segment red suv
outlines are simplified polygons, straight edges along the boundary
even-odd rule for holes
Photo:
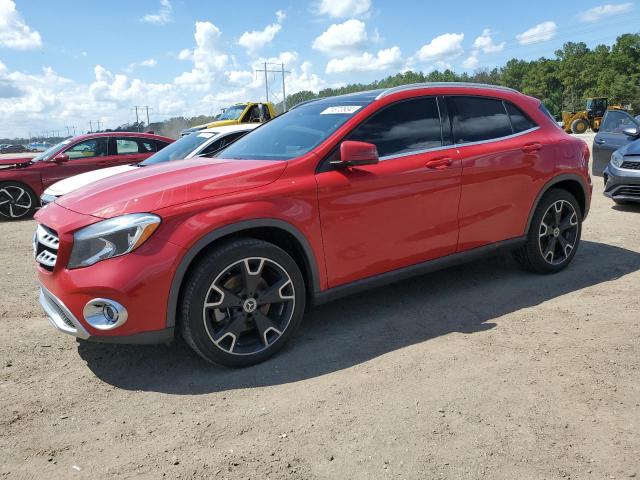
[[[42,304],[56,328],[86,340],[130,343],[162,342],[172,338],[177,328],[195,351],[211,362],[240,367],[262,361],[281,348],[299,324],[306,308],[350,293],[466,261],[500,249],[512,250],[524,267],[539,273],[555,273],[569,265],[576,252],[591,196],[587,145],[560,130],[540,101],[507,88],[469,84],[421,84],[315,100],[300,105],[251,132],[213,159],[194,159],[148,167],[103,180],[76,191],[43,208],[36,216],[39,225],[34,241]]]
[[[157,135],[141,133],[109,132],[81,135],[63,141],[34,157],[0,159],[0,219],[15,220],[29,218],[40,205],[39,200],[40,196],[48,186],[62,179],[92,170],[119,165],[138,163],[175,140]]]

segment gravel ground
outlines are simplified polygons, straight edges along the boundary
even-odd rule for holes
[[[544,277],[522,272],[508,256],[497,257],[415,279],[325,305],[310,313],[291,345],[270,362],[238,371],[206,365],[179,340],[170,346],[116,346],[80,343],[53,330],[39,309],[30,242],[34,222],[0,223],[0,271],[4,279],[0,302],[0,478],[218,478],[487,479],[632,478],[640,475],[640,207],[616,207],[602,195],[601,182],[596,178],[592,211],[584,227],[582,244],[572,266],[558,275]]]

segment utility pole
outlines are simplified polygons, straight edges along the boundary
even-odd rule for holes
[[[97,120],[97,131],[100,131],[100,120]]]
[[[265,85],[266,101],[269,102],[269,92],[268,73],[277,73],[282,75],[282,84],[283,106],[283,111],[287,111],[286,104],[285,77],[286,73],[287,74],[292,72],[285,70],[285,66],[284,63],[276,63],[264,62],[264,68],[256,70],[256,73],[260,73],[264,72],[265,80]],[[281,67],[278,69],[269,69],[269,66],[274,66]]]
[[[133,109],[135,110],[136,118],[136,124],[139,132],[139,129],[140,131],[138,109],[147,111],[146,112],[147,123],[147,127],[149,126],[150,122],[149,112],[150,108],[148,105],[144,105],[140,106],[134,106]]]
[[[92,133],[93,131],[93,126],[91,120],[89,121],[90,127],[90,132],[88,133]]]

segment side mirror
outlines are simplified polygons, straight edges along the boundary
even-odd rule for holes
[[[335,166],[348,167],[377,164],[379,161],[379,157],[376,145],[371,143],[356,141],[343,141],[340,146],[340,162],[335,162]]]
[[[640,136],[640,129],[639,129],[636,127],[628,127],[623,130],[623,133],[627,135],[632,137],[636,137]]]
[[[64,153],[60,153],[56,155],[55,155],[53,159],[53,162],[58,163],[64,163],[69,161],[69,156]]]

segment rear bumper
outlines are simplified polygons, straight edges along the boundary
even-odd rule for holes
[[[615,200],[626,201],[640,202],[640,171],[621,169],[615,167],[609,164],[604,172],[604,180],[605,184],[604,195]]]

